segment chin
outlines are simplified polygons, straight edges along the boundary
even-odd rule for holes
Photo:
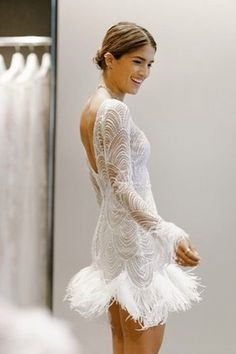
[[[137,94],[139,90],[138,89],[136,90],[132,89],[134,90],[131,90],[127,91],[128,94],[135,95]]]

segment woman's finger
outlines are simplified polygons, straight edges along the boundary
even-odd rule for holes
[[[186,252],[184,252],[180,249],[178,249],[176,255],[177,253],[177,257],[182,260],[189,265],[197,265],[199,263],[200,257],[193,254],[191,250],[189,250]]]
[[[176,258],[176,263],[182,266],[190,266],[180,258]]]
[[[184,262],[182,262],[184,261],[179,258],[177,258],[176,261],[176,263],[180,264],[178,265],[183,265]]]
[[[191,260],[185,261],[182,259],[178,259],[178,261],[176,261],[177,264],[183,266],[187,266],[191,267],[191,266],[193,267],[198,265],[199,263],[200,262],[196,262]]]
[[[185,255],[184,259],[189,258],[194,261],[199,261],[200,259],[200,258],[197,252],[193,247],[192,245],[186,246],[182,244],[179,244],[178,249],[177,247],[176,254],[182,257],[183,259],[182,255]]]
[[[200,259],[199,255],[197,254],[189,248],[184,251],[185,256],[186,256],[194,261],[199,261]]]

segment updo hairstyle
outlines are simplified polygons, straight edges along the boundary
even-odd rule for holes
[[[130,22],[119,22],[119,23],[110,27],[106,33],[102,43],[102,48],[98,49],[96,55],[93,59],[99,69],[106,70],[106,64],[104,56],[109,51],[117,60],[124,54],[132,52],[145,45],[150,44],[156,52],[157,47],[156,43],[152,35],[144,28],[134,23]]]

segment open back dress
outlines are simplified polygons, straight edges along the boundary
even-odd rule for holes
[[[92,263],[75,274],[68,283],[64,300],[69,301],[71,309],[75,310],[82,316],[90,319],[108,312],[109,306],[115,301],[128,311],[131,318],[139,323],[143,330],[155,325],[165,323],[169,312],[189,309],[194,301],[198,303],[201,299],[199,287],[201,287],[200,278],[188,270],[184,270],[175,262],[175,251],[178,241],[190,238],[185,231],[171,222],[165,221],[158,213],[152,192],[147,163],[150,153],[150,143],[142,130],[134,123],[129,109],[125,103],[113,98],[107,98],[102,103],[97,111],[93,134],[93,141],[98,174],[94,170],[87,159],[90,179],[96,194],[96,199],[100,207],[100,211],[92,242]]]

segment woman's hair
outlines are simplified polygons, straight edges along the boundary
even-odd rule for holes
[[[100,70],[106,70],[106,64],[104,56],[109,51],[117,60],[124,54],[132,52],[145,45],[150,44],[156,52],[157,47],[156,43],[152,35],[144,28],[134,23],[130,22],[119,22],[118,24],[114,25],[108,29],[106,33],[102,43],[102,47],[97,51],[96,56],[92,59],[97,65]]]

